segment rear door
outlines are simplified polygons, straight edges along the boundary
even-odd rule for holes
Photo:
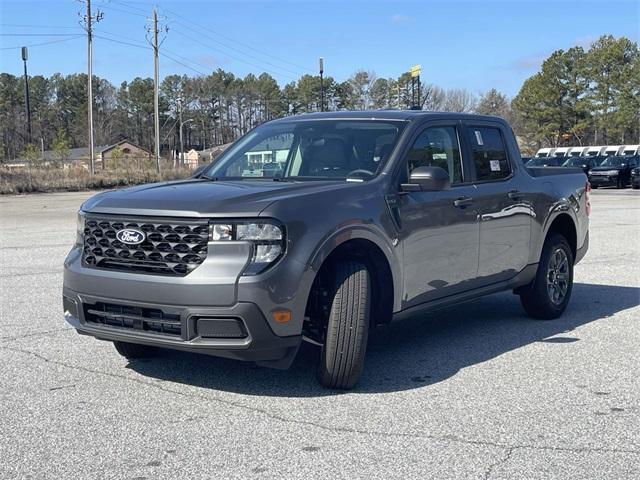
[[[479,238],[478,213],[473,203],[475,189],[463,164],[459,140],[459,122],[452,121],[448,123],[429,123],[417,131],[401,164],[398,184],[406,182],[411,171],[418,166],[438,166],[448,171],[451,181],[451,189],[444,191],[423,191],[397,192],[393,202],[399,229],[399,239],[402,243],[404,280],[403,291],[403,309],[466,289],[476,276],[478,263],[478,244]]]
[[[478,276],[480,281],[485,284],[495,283],[513,277],[527,265],[530,251],[530,242],[531,220],[533,213],[531,193],[527,191],[526,182],[519,181],[514,160],[510,158],[504,131],[499,123],[485,122],[465,122],[464,138],[471,164],[474,184],[476,188],[475,198],[480,220],[479,255]]]

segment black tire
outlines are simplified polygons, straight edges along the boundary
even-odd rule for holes
[[[150,346],[117,341],[113,342],[115,348],[119,354],[128,359],[148,358],[156,355],[159,348]]]
[[[564,312],[571,297],[573,282],[573,272],[574,260],[572,251],[565,237],[559,234],[553,233],[546,239],[542,252],[535,280],[529,287],[520,292],[520,300],[527,314],[531,317],[538,319],[549,320],[557,318]],[[563,276],[561,270],[555,271],[554,266],[558,258],[563,256],[566,260],[566,272]],[[562,284],[555,285],[557,280],[566,276],[566,289],[562,289]],[[554,295],[564,290],[564,294],[556,299]],[[557,253],[560,249],[563,253]]]
[[[357,383],[362,372],[367,343],[370,317],[371,285],[369,272],[364,264],[356,261],[346,260],[336,264],[333,274],[333,283],[330,312],[326,327],[325,341],[321,350],[320,361],[317,373],[319,381],[325,387],[337,389],[350,389]]]
[[[617,189],[621,189],[625,188],[625,183],[622,177],[617,178],[616,187]]]
[[[595,185],[591,184],[591,189],[597,189],[599,188],[598,185]]]

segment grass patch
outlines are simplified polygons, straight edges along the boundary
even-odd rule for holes
[[[113,169],[97,170],[93,176],[85,168],[26,168],[19,170],[12,170],[0,167],[0,194],[14,194],[46,192],[75,191],[109,189],[162,181],[173,180],[185,178],[192,174],[190,170],[182,168],[178,169],[166,168],[159,173],[152,169]]]

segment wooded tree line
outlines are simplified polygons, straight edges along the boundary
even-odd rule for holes
[[[420,95],[422,109],[499,115],[512,122],[521,142],[530,149],[545,145],[580,144],[636,143],[640,137],[640,56],[637,44],[627,39],[602,36],[586,51],[580,47],[556,51],[543,63],[541,71],[527,80],[513,101],[494,89],[479,95],[464,89],[446,89],[427,83],[422,85]],[[173,75],[163,78],[160,91],[161,141],[164,151],[177,148],[179,117],[184,121],[185,146],[202,149],[232,141],[264,121],[283,116],[320,110],[320,76],[305,75],[282,87],[267,73],[238,77],[219,68],[209,75],[193,77]],[[46,150],[62,144],[71,148],[87,145],[87,95],[85,74],[55,75],[50,77],[32,76],[29,80],[32,123],[31,143],[39,148],[41,138]],[[94,77],[94,132],[96,145],[106,145],[127,138],[151,151],[153,147],[153,81],[149,78],[135,78],[116,87],[103,78]],[[370,71],[359,71],[341,83],[330,77],[324,77],[325,110],[399,108],[410,108],[412,104],[411,78],[408,72],[397,78],[383,78]],[[6,161],[19,157],[28,148],[23,79],[3,72],[0,76],[0,158]]]

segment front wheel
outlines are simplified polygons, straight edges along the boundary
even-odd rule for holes
[[[565,237],[558,234],[553,234],[545,241],[535,280],[531,285],[520,293],[521,302],[527,314],[533,318],[549,320],[559,317],[566,308],[571,296],[573,283],[573,253]]]
[[[348,389],[353,387],[358,381],[363,369],[365,353],[367,344],[370,315],[371,289],[369,272],[364,264],[356,261],[347,260],[336,264],[333,279],[333,283],[330,293],[331,297],[329,317],[326,326],[325,340],[321,352],[320,362],[317,373],[320,383],[325,387],[341,389]]]

